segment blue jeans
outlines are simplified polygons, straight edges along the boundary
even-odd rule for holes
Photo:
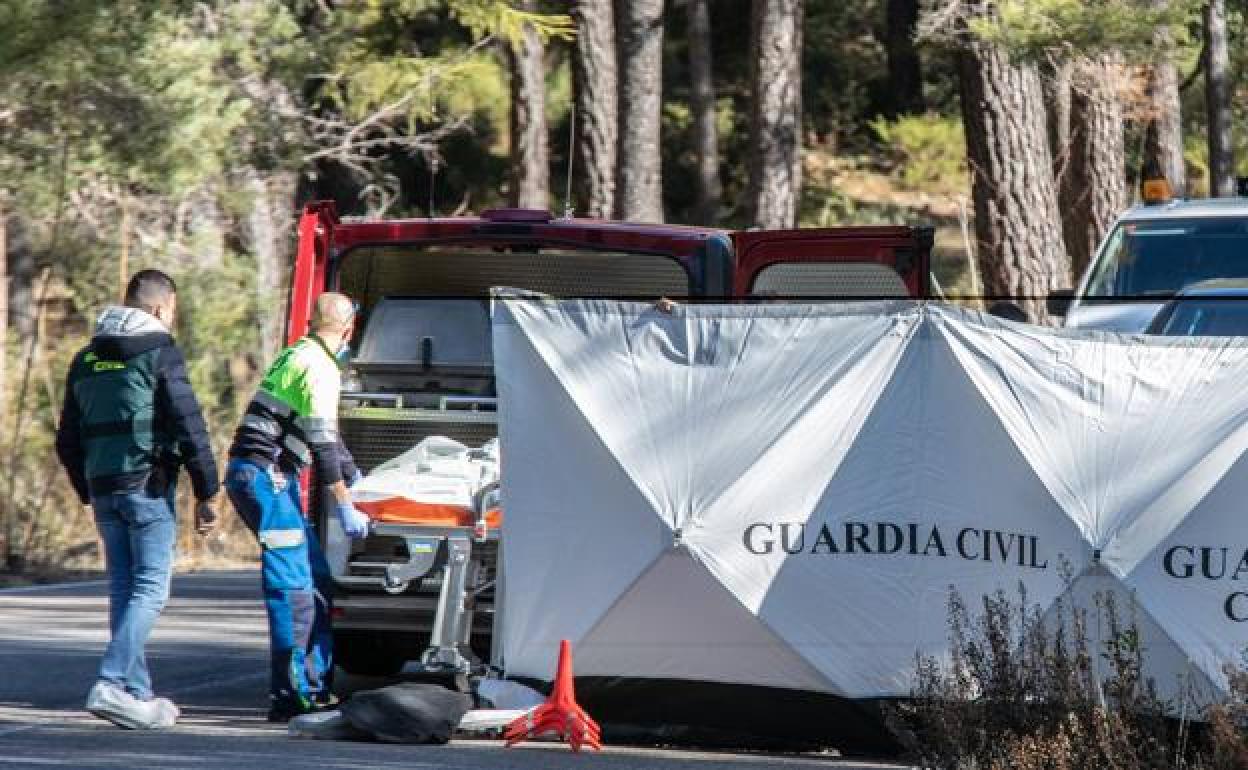
[[[225,489],[238,514],[257,537],[262,547],[262,584],[270,630],[270,696],[276,708],[302,712],[328,697],[332,683],[331,578],[329,568],[315,533],[301,512],[299,477],[265,469],[249,461],[232,458],[226,472]]]
[[[104,546],[109,583],[110,640],[100,665],[99,678],[114,683],[143,701],[152,698],[151,681],[144,650],[146,642],[169,595],[177,530],[172,488],[166,497],[150,497],[141,492],[104,495],[92,498],[95,520]]]

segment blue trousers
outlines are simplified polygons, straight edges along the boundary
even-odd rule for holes
[[[151,680],[145,656],[145,644],[169,596],[177,529],[172,490],[166,497],[149,497],[144,492],[108,494],[91,498],[95,520],[104,546],[109,583],[110,640],[100,665],[99,678],[116,684],[141,700],[152,699]]]
[[[315,702],[327,699],[333,682],[332,634],[330,625],[331,575],[318,539],[301,510],[299,482],[297,476],[271,472],[251,462],[235,458],[227,468],[225,485],[229,498],[245,523],[256,535],[262,549],[262,584],[269,624],[271,661],[270,696],[275,707],[297,711],[309,710]]]

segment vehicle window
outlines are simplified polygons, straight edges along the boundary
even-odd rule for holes
[[[750,292],[752,296],[811,297],[906,297],[909,293],[900,274],[890,266],[872,262],[796,262],[767,265],[756,274]]]
[[[500,248],[473,245],[460,248],[444,246],[424,249],[405,247],[363,248],[347,252],[339,271],[339,288],[368,308],[384,296],[487,298],[491,287],[517,288],[563,297],[634,297],[638,298],[685,297],[691,293],[689,276],[681,262],[669,256],[585,250]]]
[[[1188,285],[1210,279],[1248,277],[1248,219],[1219,218],[1200,220],[1175,220],[1123,223],[1116,228],[1097,260],[1086,293],[1089,299],[1098,299],[1169,296]]]
[[[422,361],[427,353],[431,366],[444,367],[489,365],[492,359],[488,302],[481,300],[384,298],[375,305],[365,325],[356,362],[414,363]]]
[[[1221,299],[1183,300],[1178,302],[1159,333],[1172,336],[1248,336],[1248,297],[1229,297]]]

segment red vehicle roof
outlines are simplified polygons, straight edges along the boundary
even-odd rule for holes
[[[732,231],[718,228],[574,218],[555,218],[547,211],[528,209],[492,209],[475,216],[395,219],[339,218],[334,202],[324,201],[307,205],[299,225],[299,245],[292,285],[287,336],[293,339],[303,333],[312,299],[331,282],[328,264],[354,248],[379,245],[501,241],[511,244],[540,243],[625,252],[661,254],[678,259],[690,270],[703,270],[707,297],[731,298],[749,296],[756,276],[767,267],[780,263],[870,263],[894,268],[899,273],[910,296],[926,296],[931,228],[888,226],[821,228],[766,231]]]

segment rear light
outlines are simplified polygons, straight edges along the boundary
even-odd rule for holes
[[[341,607],[333,607],[330,614],[332,619],[339,619],[344,618],[346,614],[345,610]]]
[[[1173,198],[1173,193],[1169,182],[1163,178],[1144,179],[1141,186],[1141,196],[1145,203],[1152,204],[1160,204],[1169,202]]]

